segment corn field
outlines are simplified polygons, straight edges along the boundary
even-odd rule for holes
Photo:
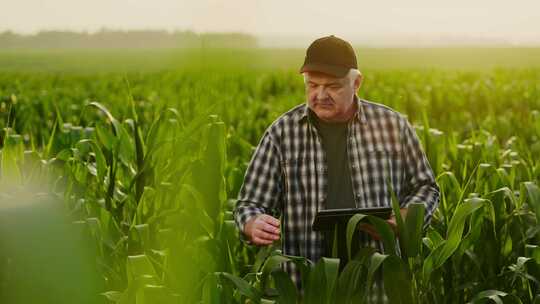
[[[377,272],[382,272],[389,303],[540,303],[540,64],[508,62],[496,67],[461,63],[453,56],[450,65],[423,62],[424,55],[418,55],[413,62],[377,67],[392,56],[369,53],[370,62],[362,69],[362,51],[358,57],[365,79],[358,96],[390,106],[408,116],[422,142],[441,189],[440,204],[428,229],[422,229],[423,204],[411,205],[407,218],[398,218],[397,236],[384,221],[360,214],[350,219],[347,229],[347,246],[351,244],[353,232],[361,222],[373,223],[384,241],[385,252],[363,247],[339,273],[339,260],[330,256],[317,262],[280,253],[280,244],[258,248],[241,242],[231,214],[251,155],[266,127],[282,113],[305,100],[303,78],[297,73],[301,52],[267,51],[244,53],[237,50],[215,50],[206,52],[161,56],[155,53],[131,54],[122,60],[119,54],[20,53],[0,53],[0,140],[1,146],[0,189],[0,300],[7,303],[365,303]],[[288,260],[301,268],[304,291],[301,295],[280,265]]]

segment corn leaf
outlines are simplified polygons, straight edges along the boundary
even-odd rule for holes
[[[353,238],[358,228],[357,227],[361,220],[367,217],[367,215],[361,214],[356,214],[350,218],[347,224],[346,237],[346,242],[348,255],[348,259],[351,260],[352,258],[351,250]]]
[[[272,276],[274,280],[277,289],[279,293],[277,303],[284,304],[297,304],[297,292],[296,288],[289,275],[289,274],[281,270],[277,270],[272,272]]]
[[[225,272],[220,272],[219,274],[220,278],[225,279],[233,283],[240,293],[256,303],[260,302],[262,296],[261,292],[256,289],[248,283],[248,282],[241,278]]]
[[[407,269],[403,262],[398,256],[393,255],[385,258],[383,266],[383,275],[385,290],[390,303],[397,303],[404,304],[413,303],[411,281],[407,273]]]
[[[450,222],[447,234],[447,239],[433,251],[429,255],[424,262],[423,268],[424,278],[428,281],[432,271],[442,266],[445,261],[449,258],[458,247],[461,241],[463,231],[466,219],[475,211],[482,207],[484,204],[484,200],[479,198],[466,199],[460,206],[458,206]]]

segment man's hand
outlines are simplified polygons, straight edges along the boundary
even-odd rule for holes
[[[365,223],[361,223],[359,227],[360,230],[366,232],[375,240],[380,240],[380,236],[377,232],[373,225]]]
[[[396,219],[395,215],[392,215],[387,221],[387,222],[391,227],[396,234],[398,231]],[[403,221],[405,221],[407,213],[407,208],[401,208],[400,211]]]
[[[262,214],[254,217],[246,222],[244,229],[244,233],[253,244],[258,245],[269,245],[280,238],[280,221],[272,216],[264,214]]]
[[[368,233],[374,240],[380,240],[380,236],[377,232],[375,228],[370,224],[365,223],[361,223],[359,227],[359,229],[363,231]],[[393,215],[385,222],[387,222],[395,233],[397,233],[397,224],[395,215]],[[407,212],[407,208],[402,208],[400,209],[401,217],[405,220]]]

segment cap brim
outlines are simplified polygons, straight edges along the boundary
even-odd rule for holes
[[[317,63],[310,63],[306,64],[300,69],[300,73],[309,72],[319,72],[331,75],[337,77],[343,77],[349,72],[350,68],[341,66],[332,65]]]

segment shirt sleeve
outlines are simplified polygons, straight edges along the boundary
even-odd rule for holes
[[[256,149],[253,155],[245,175],[243,184],[240,190],[234,213],[235,222],[240,232],[240,237],[243,241],[247,241],[243,232],[245,223],[251,218],[259,214],[281,212],[282,177],[279,151],[268,130],[263,136]]]
[[[419,141],[415,131],[408,121],[404,117],[404,127],[402,131],[402,141],[404,157],[404,173],[405,175],[403,180],[405,184],[399,198],[401,207],[406,207],[413,202],[420,202],[426,206],[424,220],[425,225],[429,224],[433,214],[438,205],[439,199],[439,188],[436,182],[432,169]]]

